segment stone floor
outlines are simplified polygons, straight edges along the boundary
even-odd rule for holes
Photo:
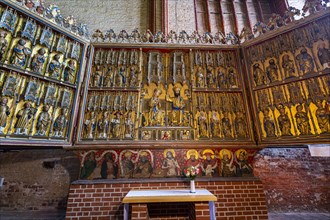
[[[37,211],[15,212],[6,212],[0,211],[0,220],[55,220],[61,220],[65,219],[65,211],[61,210],[57,211]],[[269,213],[269,220],[330,220],[330,213]]]

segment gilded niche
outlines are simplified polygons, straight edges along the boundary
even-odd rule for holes
[[[81,124],[81,139],[86,141],[91,140],[105,141],[109,139],[120,140],[164,141],[179,140],[213,140],[224,141],[233,140],[250,141],[251,137],[249,122],[241,80],[241,75],[236,57],[236,51],[182,50],[158,50],[115,48],[103,49],[95,48],[93,64],[91,68],[83,120]]]
[[[118,150],[98,150],[83,151],[79,152],[79,157],[81,162],[80,179],[86,179],[90,180],[101,179],[116,179],[139,178],[152,178],[175,177],[184,177],[183,170],[188,167],[193,166],[200,170],[199,178],[226,177],[249,177],[253,176],[252,160],[256,150],[234,149],[223,149],[219,150],[210,148],[204,149],[162,149],[152,150],[144,149],[136,150],[132,149]]]

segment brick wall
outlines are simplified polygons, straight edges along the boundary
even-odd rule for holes
[[[330,212],[330,186],[329,182],[330,178],[330,157],[311,157],[308,148],[302,148],[296,147],[294,148],[267,148],[260,151],[254,158],[254,172],[255,176],[259,177],[263,183],[265,190],[267,204],[269,212]]]
[[[0,211],[7,211],[44,210],[53,209],[51,210],[65,209],[69,187],[71,182],[77,179],[79,174],[79,159],[71,152],[67,152],[63,150],[30,150],[11,152],[0,152],[0,176],[5,177],[4,186],[0,190]]]
[[[67,220],[96,219],[123,219],[123,206],[121,202],[130,189],[166,189],[189,188],[188,183],[181,180],[164,179],[159,182],[150,181],[138,183],[134,182],[129,183],[121,182],[103,183],[99,182],[77,181],[71,184],[69,194],[66,218]],[[233,181],[226,181],[222,177],[222,180],[212,181],[197,180],[196,184],[196,188],[205,188],[217,196],[218,200],[215,204],[217,219],[267,219],[267,211],[262,182],[256,179]],[[189,212],[182,216],[185,211],[180,205],[179,213],[173,214],[171,212],[169,217],[164,217],[160,210],[164,210],[162,204],[154,205],[150,218],[153,219],[189,219]],[[202,219],[206,213],[196,213],[197,219]],[[208,212],[208,205],[203,204],[194,204],[205,208],[205,212]],[[190,204],[184,205],[188,207]]]

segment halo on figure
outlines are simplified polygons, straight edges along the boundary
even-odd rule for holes
[[[227,149],[222,149],[219,153],[220,159],[223,159],[224,155],[228,155],[228,157],[230,160],[232,156],[232,152]]]
[[[200,157],[199,156],[197,150],[193,149],[189,150],[188,150],[186,154],[187,158],[190,159],[191,155],[194,155],[196,160]]]
[[[165,149],[163,153],[164,158],[168,157],[167,156],[167,152],[171,152],[173,157],[177,157],[176,156],[174,149]]]
[[[244,149],[240,149],[235,152],[236,158],[239,158],[240,155],[242,155],[245,161],[248,157],[248,154],[246,150]]]
[[[140,151],[139,154],[141,156],[147,156],[149,154],[145,151]]]
[[[211,155],[211,158],[214,159],[214,151],[210,149],[206,149],[206,151],[205,149],[202,153],[204,161],[206,159],[206,155],[209,155],[207,154]]]

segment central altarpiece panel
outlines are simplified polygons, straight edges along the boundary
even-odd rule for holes
[[[157,141],[161,141],[165,144],[173,141],[179,142],[214,143],[229,143],[234,141],[238,144],[253,143],[249,110],[245,107],[247,102],[242,83],[243,79],[238,50],[234,48],[217,50],[205,47],[176,48],[165,45],[121,46],[106,44],[94,44],[89,69],[89,77],[86,81],[86,91],[84,99],[85,108],[81,110],[77,145],[94,143],[101,144],[132,144],[144,142],[148,143]]]

